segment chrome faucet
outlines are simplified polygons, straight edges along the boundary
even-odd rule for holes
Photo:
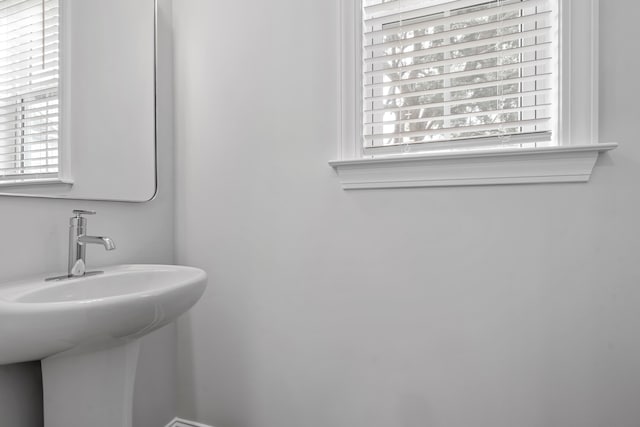
[[[82,215],[94,215],[96,211],[80,210],[73,210],[74,217],[70,217],[69,236],[69,248],[68,271],[68,277],[78,277],[86,275],[86,244],[102,244],[106,250],[110,251],[115,249],[115,245],[112,239],[108,237],[96,236],[90,236],[86,235],[86,231],[87,219]]]
[[[69,233],[69,247],[68,270],[66,275],[48,278],[44,281],[58,281],[67,279],[99,274],[103,272],[96,271],[86,272],[86,244],[102,244],[107,251],[115,250],[115,244],[111,238],[102,236],[90,236],[86,235],[86,229],[87,219],[82,215],[94,215],[96,211],[80,210],[73,210],[74,216],[70,218]]]

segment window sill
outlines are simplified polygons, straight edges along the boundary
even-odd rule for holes
[[[0,181],[0,188],[22,187],[41,186],[45,185],[49,186],[52,185],[72,185],[74,180],[63,178],[46,178],[44,179],[39,179],[8,181]]]
[[[435,153],[418,155],[401,155],[393,157],[331,161],[329,163],[336,171],[344,190],[419,187],[491,185],[512,184],[584,182],[589,180],[599,154],[616,148],[618,143],[602,143],[598,144],[494,150],[483,150],[452,153]]]

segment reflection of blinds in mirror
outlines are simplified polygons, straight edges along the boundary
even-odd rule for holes
[[[0,0],[0,183],[30,181],[57,178],[59,170],[58,166],[59,104],[58,92],[59,70],[59,17],[58,0]]]
[[[551,0],[363,0],[364,130],[365,149],[374,152],[395,146],[410,145],[428,145],[435,142],[467,141],[472,144],[529,141],[549,141],[553,127],[555,59],[553,49],[555,15]]]

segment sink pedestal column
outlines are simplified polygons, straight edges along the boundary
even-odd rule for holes
[[[120,346],[79,354],[58,355],[42,360],[44,411],[44,427],[132,427],[132,410],[135,376],[139,352],[139,341],[135,340]]]

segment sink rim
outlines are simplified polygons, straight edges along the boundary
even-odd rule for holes
[[[152,298],[182,288],[192,286],[206,280],[207,276],[205,272],[199,268],[179,265],[161,264],[120,264],[97,269],[104,272],[98,275],[48,282],[44,280],[52,275],[40,275],[12,282],[0,283],[0,309],[11,311],[40,311],[45,310],[49,311],[66,310],[76,308],[88,308],[88,306],[107,305],[146,298]],[[130,292],[124,294],[101,297],[61,301],[20,301],[19,299],[41,291],[65,286],[69,284],[76,284],[82,280],[90,283],[103,281],[107,278],[113,278],[130,273],[159,272],[163,271],[188,273],[184,277],[172,282],[168,282],[160,286],[138,291]]]

